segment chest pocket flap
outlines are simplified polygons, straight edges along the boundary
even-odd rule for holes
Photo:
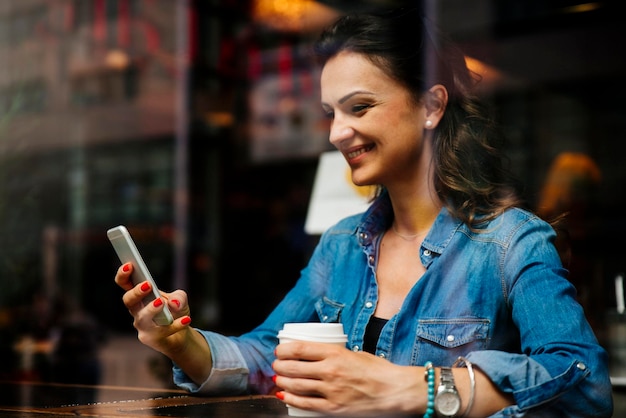
[[[453,348],[470,343],[480,341],[485,341],[488,336],[490,322],[486,319],[470,318],[460,318],[456,319],[445,319],[439,320],[435,319],[429,320],[421,320],[418,322],[417,335],[420,338],[447,348]]]
[[[319,317],[320,322],[329,322],[333,323],[340,322],[341,316],[342,311],[345,305],[331,300],[325,296],[319,300],[315,304],[315,308]]]

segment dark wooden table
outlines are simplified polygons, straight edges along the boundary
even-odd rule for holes
[[[96,386],[14,382],[0,381],[0,418],[42,418],[75,416],[94,417],[144,417],[235,418],[254,418],[275,417],[294,418],[288,416],[286,406],[273,396],[205,397],[189,395],[186,391],[114,386]],[[616,402],[614,417],[621,418],[626,416],[626,386],[614,390],[614,398]]]
[[[288,417],[286,406],[273,396],[203,397],[191,395],[184,391],[108,386],[69,385],[20,382],[0,382],[0,417],[57,417],[80,416],[115,417],[194,417],[203,418],[210,417],[225,418],[254,417]]]

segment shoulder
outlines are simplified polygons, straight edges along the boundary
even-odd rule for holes
[[[323,235],[351,235],[355,233],[362,222],[364,214],[363,213],[359,213],[343,218],[333,225],[326,230]]]
[[[507,242],[527,235],[531,232],[547,237],[556,234],[550,224],[535,214],[527,210],[520,208],[510,208],[487,223],[482,225],[477,230],[472,230],[466,226],[465,231],[475,237],[483,237],[500,241]]]
[[[512,208],[507,210],[502,214],[500,216],[504,225],[509,225],[512,230],[523,230],[528,228],[535,229],[539,229],[549,231],[553,230],[549,223],[544,220],[537,215],[527,210],[520,208]]]
[[[331,261],[337,258],[339,254],[345,255],[349,253],[356,253],[355,249],[360,245],[357,236],[363,214],[357,214],[343,218],[325,230],[321,235],[311,260],[311,264],[317,264],[319,270],[319,265],[328,265]]]
[[[537,222],[541,223],[545,222],[535,214],[527,210],[518,207],[514,207],[506,210],[492,221],[492,223],[497,222],[510,225],[523,225],[527,223],[532,223]]]

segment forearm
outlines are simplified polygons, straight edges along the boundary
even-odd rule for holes
[[[199,386],[206,381],[212,370],[212,356],[210,348],[205,338],[195,329],[189,328],[187,335],[183,343],[178,347],[172,347],[162,352],[173,361],[191,380]]]
[[[470,375],[468,369],[464,367],[456,367],[452,369],[454,376],[457,389],[461,398],[461,407],[458,416],[475,417],[482,417],[489,416],[506,407],[514,404],[513,396],[500,391],[488,377],[479,369],[473,366],[475,382],[473,401],[471,406],[471,410],[467,410],[471,397],[471,386]],[[439,370],[437,369],[437,383]]]
[[[482,417],[489,416],[514,403],[513,397],[500,391],[485,374],[474,366],[473,370],[475,382],[473,399],[471,409],[467,411],[471,398],[471,383],[468,371],[465,367],[454,367],[452,371],[455,379],[455,384],[461,399],[461,406],[457,415],[471,417]],[[427,407],[428,389],[426,375],[426,369],[422,367],[408,367],[404,370],[412,377],[408,380],[414,382],[404,386],[404,396],[397,397],[395,401],[396,405],[394,409],[406,412],[424,414]],[[440,368],[435,366],[435,385],[434,390],[436,394],[440,374]],[[408,381],[397,378],[396,382]],[[405,410],[408,406],[409,411]]]

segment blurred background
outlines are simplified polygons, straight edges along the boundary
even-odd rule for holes
[[[327,140],[328,125],[319,107],[318,74],[308,50],[320,29],[344,12],[399,5],[401,1],[221,0],[1,0],[0,5],[0,356],[0,379],[170,387],[169,362],[137,342],[131,318],[121,303],[122,291],[112,281],[119,262],[105,234],[108,227],[126,224],[162,290],[185,289],[189,292],[194,325],[238,335],[260,323],[297,279],[320,235],[304,229],[320,154],[332,149]],[[546,217],[565,210],[570,211],[565,233],[571,244],[565,257],[581,301],[600,341],[610,350],[613,381],[620,386],[626,376],[626,326],[623,294],[626,168],[622,160],[626,150],[626,31],[615,0],[587,3],[575,0],[441,0],[429,2],[428,14],[467,51],[468,65],[483,76],[481,95],[493,104],[509,141],[507,151],[530,206]]]

